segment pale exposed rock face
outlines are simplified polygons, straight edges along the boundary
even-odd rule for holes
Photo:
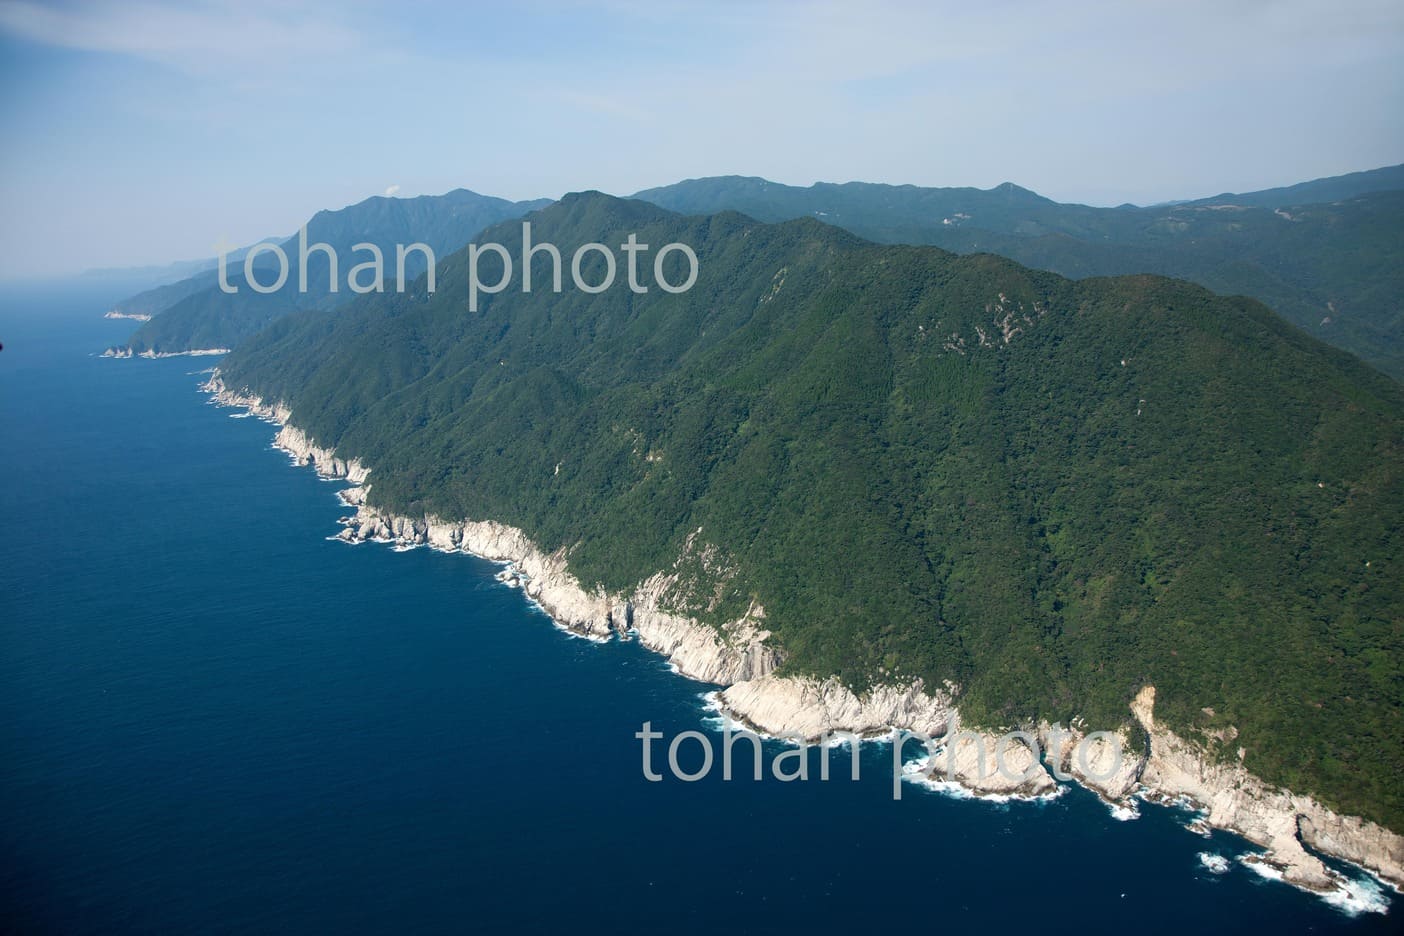
[[[701,628],[693,621],[637,601],[627,606],[632,624],[643,644],[669,658],[682,673],[707,682],[728,684],[769,674],[779,664],[779,655],[762,641],[769,633],[758,629],[752,619],[744,618],[725,627],[721,633],[709,628]]]
[[[668,657],[681,672],[707,682],[729,684],[765,676],[780,664],[780,655],[764,642],[771,634],[763,628],[764,610],[754,603],[740,619],[724,625],[721,631],[699,624],[691,618],[667,610],[669,596],[678,587],[675,573],[657,573],[638,586],[625,607],[625,623],[633,628],[644,645]]]
[[[208,381],[200,386],[201,391],[211,394],[213,402],[219,405],[243,408],[252,414],[278,423],[285,426],[291,418],[291,412],[286,405],[280,402],[266,402],[260,397],[231,390],[226,387],[217,368],[212,373]]]
[[[1039,726],[1038,741],[1058,779],[1073,778],[1112,803],[1125,805],[1139,789],[1146,756],[1144,752],[1135,753],[1124,730],[1113,733],[1094,732],[1089,735],[1078,729],[1044,723]]]
[[[1404,838],[1359,817],[1342,817],[1322,808],[1297,815],[1298,836],[1308,847],[1372,870],[1398,887],[1404,886]]]
[[[112,358],[130,358],[137,357],[149,359],[155,359],[188,356],[211,356],[227,354],[231,350],[226,348],[194,349],[176,352],[157,352],[150,350],[134,353],[130,347],[112,347],[105,350],[100,356]],[[142,318],[135,316],[115,316],[111,313],[104,317],[117,317],[138,318],[146,321],[149,317]]]
[[[864,736],[883,734],[894,727],[920,733],[935,738],[945,733],[951,714],[950,699],[942,693],[927,694],[920,682],[906,688],[878,686],[860,698],[834,677],[821,681],[806,677],[780,677],[765,675],[758,678],[735,682],[720,694],[723,706],[749,724],[769,734],[813,741],[833,732],[848,732]]]
[[[977,792],[1000,795],[1041,796],[1052,792],[1057,784],[1042,766],[1035,751],[1024,737],[1013,735],[1000,736],[987,732],[956,729],[946,741],[943,751],[934,763],[936,774],[946,776]]]
[[[274,445],[292,455],[298,465],[312,466],[321,477],[343,479],[358,485],[364,483],[369,472],[358,460],[353,459],[349,461],[337,457],[331,450],[317,446],[298,428],[290,424],[284,424],[275,439]]]
[[[1147,686],[1132,703],[1133,713],[1150,736],[1150,752],[1141,778],[1146,787],[1170,796],[1185,796],[1204,807],[1209,824],[1236,832],[1267,849],[1269,861],[1282,867],[1287,882],[1324,891],[1338,886],[1338,877],[1303,848],[1303,842],[1366,867],[1396,885],[1404,884],[1404,839],[1386,829],[1359,818],[1338,816],[1311,798],[1268,785],[1238,764],[1223,764],[1207,759],[1202,748],[1157,725],[1154,719],[1155,687]]]
[[[313,467],[320,477],[344,479],[356,485],[364,484],[370,472],[355,459],[348,461],[337,457],[332,450],[318,446],[298,428],[290,423],[291,411],[282,402],[268,403],[260,397],[228,390],[216,370],[201,389],[212,394],[215,402],[221,405],[241,407],[260,417],[279,424],[280,429],[274,441],[276,447],[288,453],[298,465]]]
[[[347,519],[341,537],[349,541],[378,540],[427,545],[443,550],[468,552],[486,559],[510,563],[515,581],[561,625],[586,636],[601,637],[632,631],[644,645],[665,655],[684,674],[707,682],[730,683],[767,674],[779,663],[778,655],[763,642],[769,633],[758,626],[764,612],[757,606],[737,621],[727,623],[719,630],[664,609],[660,604],[667,579],[656,576],[641,584],[630,596],[610,595],[601,590],[587,591],[569,570],[563,551],[547,554],[534,545],[521,530],[491,521],[452,522],[430,517],[418,521],[381,515],[375,508],[361,504],[355,516]]]
[[[385,515],[366,503],[370,471],[356,459],[344,460],[291,425],[287,406],[225,388],[217,370],[203,388],[220,404],[240,407],[281,426],[274,444],[324,477],[345,479],[353,485],[340,496],[356,513],[343,519],[340,537],[350,542],[372,540],[466,552],[510,565],[500,578],[519,586],[560,625],[595,640],[632,632],[648,648],[664,654],[683,674],[727,687],[718,695],[724,708],[751,726],[774,735],[811,740],[842,731],[869,737],[900,728],[945,743],[928,767],[932,778],[947,777],[981,794],[1035,796],[1051,793],[1057,785],[1038,758],[1041,748],[1059,779],[1071,777],[1116,804],[1138,794],[1186,797],[1205,807],[1209,824],[1236,832],[1262,846],[1290,883],[1319,890],[1336,888],[1340,879],[1302,846],[1307,846],[1367,868],[1397,886],[1404,885],[1404,838],[1362,818],[1338,816],[1311,798],[1271,787],[1239,765],[1212,762],[1201,747],[1154,723],[1154,687],[1146,687],[1133,702],[1131,711],[1149,736],[1144,753],[1132,754],[1125,730],[1111,737],[1043,724],[1029,736],[1001,738],[989,732],[961,731],[950,693],[914,685],[877,687],[859,697],[835,678],[777,677],[780,654],[766,643],[763,609],[756,605],[718,630],[668,608],[679,587],[677,567],[654,575],[624,596],[586,590],[568,569],[565,552],[543,553],[521,530],[491,521],[453,521]]]

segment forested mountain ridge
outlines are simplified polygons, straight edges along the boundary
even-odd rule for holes
[[[689,292],[521,292],[516,284],[467,311],[467,259],[461,251],[440,265],[438,290],[364,297],[338,309],[291,313],[243,344],[220,365],[226,385],[290,403],[296,424],[320,444],[373,466],[370,502],[396,513],[498,520],[523,529],[544,549],[565,548],[581,582],[623,590],[673,563],[694,530],[722,561],[694,569],[694,615],[717,622],[758,600],[791,671],[840,675],[852,685],[915,678],[959,683],[962,714],[988,726],[1079,716],[1097,728],[1121,724],[1139,687],[1157,685],[1157,717],[1191,737],[1233,725],[1254,773],[1397,829],[1402,827],[1404,592],[1399,536],[1404,527],[1404,388],[1347,354],[1324,346],[1256,303],[1155,276],[1069,280],[987,254],[961,257],[930,247],[879,246],[810,219],[769,225],[733,212],[686,218],[646,204],[586,192],[530,215],[535,239],[570,251],[586,242],[688,243],[699,255],[699,280]],[[519,244],[519,222],[487,230],[479,240]],[[604,275],[597,254],[583,268],[590,283]]]
[[[731,209],[768,222],[811,217],[883,243],[931,244],[960,253],[991,252],[1072,277],[1150,272],[1189,279],[1222,294],[1250,294],[1311,334],[1354,353],[1398,379],[1404,374],[1404,167],[1390,167],[1275,189],[1146,207],[1099,208],[1058,203],[1009,182],[990,190],[850,183],[799,188],[746,177],[695,179],[639,193],[637,197],[680,212],[709,214]],[[296,237],[283,243],[292,262],[288,284],[274,295],[255,294],[243,282],[241,251],[231,255],[230,281],[242,291],[233,297],[219,291],[213,270],[131,297],[113,311],[154,317],[123,346],[123,353],[174,352],[232,346],[293,309],[334,305],[347,300],[346,269],[367,257],[350,249],[362,239],[378,245],[387,260],[387,277],[393,277],[394,245],[425,241],[441,256],[464,245],[486,226],[548,204],[548,200],[512,203],[459,189],[441,196],[406,199],[375,197],[341,210],[319,212],[309,223],[309,240],[331,243],[341,260],[339,293],[328,293],[326,266],[320,255],[312,256],[308,292],[299,293]],[[266,284],[274,278],[271,255],[262,254],[256,263]],[[419,255],[409,256],[410,275],[423,269]]]
[[[1191,204],[1229,203],[1272,208],[1290,205],[1317,204],[1345,200],[1379,192],[1404,190],[1404,164],[1355,172],[1269,189],[1244,193],[1225,193],[1207,198],[1190,200]]]
[[[1354,353],[1400,380],[1404,373],[1404,167],[1397,166],[1264,191],[1146,207],[1099,208],[1055,202],[1008,182],[989,190],[822,182],[805,189],[742,176],[696,179],[641,192],[634,196],[686,214],[733,209],[768,222],[811,216],[883,243],[933,244],[959,253],[992,252],[1070,277],[1153,272],[1188,279],[1220,293],[1252,295],[1316,337]]]
[[[427,244],[438,258],[461,248],[485,227],[550,203],[546,200],[516,203],[459,188],[443,195],[408,198],[373,197],[342,209],[318,211],[306,224],[308,244],[326,243],[337,253],[336,291],[332,291],[329,263],[322,252],[309,253],[306,292],[301,291],[298,235],[280,242],[290,264],[284,287],[273,293],[256,293],[244,280],[243,251],[231,252],[227,266],[227,283],[239,291],[231,294],[220,289],[217,270],[206,270],[190,278],[147,291],[118,304],[116,311],[152,315],[152,319],[136,330],[123,348],[133,353],[169,353],[200,349],[233,347],[272,321],[293,309],[332,307],[354,296],[346,283],[350,268],[370,258],[370,252],[352,250],[358,242],[374,243],[384,257],[386,290],[396,288],[396,245]],[[267,287],[278,279],[278,262],[270,253],[260,253],[255,259],[255,278]],[[425,261],[417,251],[406,256],[407,279],[424,272]]]

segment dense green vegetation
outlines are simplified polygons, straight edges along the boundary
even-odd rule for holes
[[[329,262],[321,251],[309,254],[306,293],[300,290],[298,236],[281,241],[290,264],[289,277],[281,290],[261,295],[244,282],[241,250],[229,254],[227,282],[240,291],[233,295],[220,290],[216,270],[206,270],[186,279],[149,290],[116,305],[117,310],[154,316],[134,333],[125,346],[134,351],[178,352],[198,348],[231,348],[284,314],[299,308],[331,308],[353,297],[346,280],[350,268],[370,258],[369,252],[352,250],[355,243],[375,243],[385,259],[385,289],[395,289],[396,246],[423,242],[440,257],[463,247],[483,228],[550,203],[545,200],[515,203],[461,189],[443,195],[402,198],[374,197],[340,210],[319,212],[307,222],[308,244],[328,243],[338,254],[337,293],[330,292]],[[255,258],[255,278],[264,285],[271,285],[278,276],[277,260],[263,252]],[[421,274],[426,266],[417,251],[406,258],[407,279]]]
[[[579,194],[533,215],[535,239],[570,249],[589,240],[618,245],[631,230],[652,247],[679,240],[698,251],[702,274],[690,293],[633,295],[621,282],[603,294],[502,291],[469,314],[464,255],[441,264],[438,292],[365,297],[339,309],[290,313],[241,346],[221,364],[227,383],[291,402],[296,422],[320,442],[374,466],[370,502],[401,513],[496,519],[524,528],[543,547],[566,547],[582,580],[624,590],[673,561],[694,529],[723,556],[722,571],[697,569],[695,613],[719,622],[758,598],[793,671],[840,675],[855,686],[892,678],[957,681],[966,717],[989,725],[1080,715],[1099,728],[1124,722],[1130,697],[1147,682],[1158,686],[1157,715],[1184,733],[1235,725],[1252,771],[1346,809],[1403,829],[1404,661],[1404,388],[1349,355],[1318,342],[1250,299],[1223,299],[1196,285],[1150,276],[1071,281],[991,255],[958,256],[930,247],[877,246],[810,219],[768,226],[735,213],[684,218],[643,203]],[[517,223],[486,231],[478,240],[520,243]]]
[[[1074,278],[1151,272],[1189,279],[1222,294],[1249,294],[1320,339],[1353,352],[1398,379],[1404,374],[1404,165],[1261,191],[1148,207],[1097,208],[1058,203],[1010,183],[985,191],[969,188],[927,188],[854,183],[796,188],[755,178],[727,177],[691,180],[640,193],[637,197],[676,211],[709,214],[732,209],[769,222],[810,216],[879,242],[936,245],[958,253],[991,252]],[[285,290],[265,297],[244,289],[235,297],[219,292],[212,269],[119,302],[117,310],[156,316],[126,343],[135,352],[233,346],[294,308],[328,308],[346,300],[349,293],[327,294],[325,265],[314,255],[307,294],[296,293],[296,265]],[[343,259],[341,274],[365,256],[353,255],[351,245],[363,240],[377,244],[391,262],[395,243],[427,242],[439,257],[466,244],[484,227],[546,205],[546,201],[512,203],[460,190],[442,196],[411,199],[374,198],[338,211],[321,212],[309,222],[311,240],[331,243]],[[235,283],[242,251],[233,253]],[[258,267],[268,270],[272,258],[262,255]],[[412,256],[410,274],[420,272]]]
[[[854,183],[796,188],[755,178],[727,177],[691,180],[636,195],[674,211],[705,214],[731,208],[768,222],[813,216],[879,242],[930,244],[960,253],[991,252],[1072,277],[1153,272],[1188,279],[1220,293],[1252,295],[1314,336],[1356,354],[1398,379],[1404,377],[1404,165],[1264,191],[1161,206],[1106,208],[1061,204],[1009,183],[987,191],[968,188],[925,188]]]

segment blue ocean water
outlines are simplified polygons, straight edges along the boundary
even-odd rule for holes
[[[861,782],[849,781],[847,752],[836,753],[832,781],[720,780],[646,782],[636,733],[645,720],[669,736],[691,729],[717,737],[699,696],[709,687],[670,674],[662,660],[631,643],[595,644],[563,634],[475,558],[336,543],[337,489],[270,448],[271,426],[207,405],[195,388],[211,359],[108,361],[91,355],[133,328],[98,316],[128,289],[87,279],[0,292],[0,858],[0,928],[25,933],[187,933],[553,931],[827,931],[884,925],[951,930],[1035,928],[1052,933],[1131,927],[1140,932],[1394,932],[1399,912],[1350,914],[1237,864],[1247,845],[1223,833],[1206,840],[1185,830],[1186,812],[1146,805],[1136,821],[1118,821],[1092,796],[1076,788],[1046,804],[968,802],[909,786],[893,801],[889,749],[864,744]],[[1229,858],[1224,874],[1207,869],[1200,855]]]

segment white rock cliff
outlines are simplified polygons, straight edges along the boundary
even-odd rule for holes
[[[941,752],[932,768],[980,794],[1031,796],[1050,794],[1059,779],[1072,778],[1113,804],[1127,805],[1133,796],[1188,799],[1205,809],[1209,825],[1238,833],[1265,849],[1264,860],[1282,869],[1285,881],[1320,892],[1343,883],[1307,847],[1365,868],[1397,888],[1404,885],[1404,838],[1369,821],[1338,815],[1311,798],[1274,788],[1237,765],[1212,762],[1201,747],[1160,726],[1154,720],[1155,687],[1145,687],[1131,705],[1132,712],[1147,736],[1137,755],[1124,728],[1110,734],[1042,724],[1004,742],[992,732],[961,730],[951,691],[915,685],[876,687],[859,696],[836,679],[776,675],[781,656],[767,641],[763,609],[757,605],[718,629],[667,608],[677,578],[673,570],[656,573],[625,596],[586,590],[569,570],[564,551],[542,552],[521,530],[491,521],[463,521],[387,515],[365,502],[370,470],[356,459],[345,459],[318,445],[290,422],[292,414],[284,404],[226,388],[216,370],[203,388],[217,404],[241,407],[280,426],[274,444],[324,477],[344,479],[352,485],[341,497],[356,513],[344,519],[340,537],[350,542],[377,541],[464,552],[509,565],[500,578],[519,586],[561,626],[594,640],[629,634],[667,658],[683,675],[724,686],[717,698],[725,712],[750,727],[775,736],[811,740],[842,731],[870,738],[901,729],[930,737]]]

